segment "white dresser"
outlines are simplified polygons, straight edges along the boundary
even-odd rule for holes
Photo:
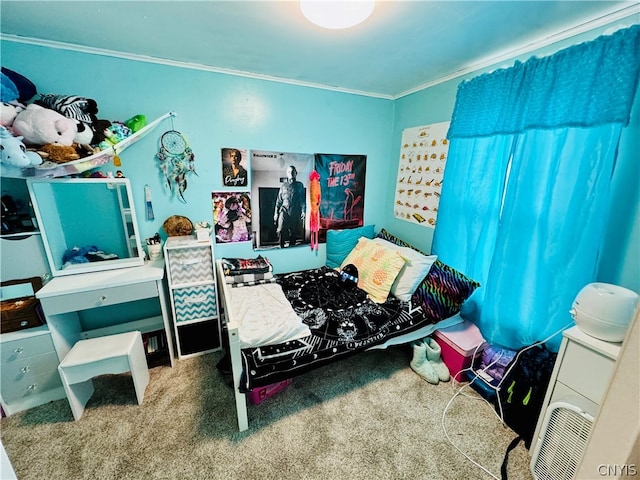
[[[59,361],[48,327],[45,325],[38,327],[0,334],[0,370],[1,376],[0,401],[5,414],[9,415],[53,401],[65,398],[65,393],[57,369]]]

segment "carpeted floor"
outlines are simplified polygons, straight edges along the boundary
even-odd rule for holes
[[[133,479],[206,479],[241,480],[297,479],[314,480],[337,479],[423,479],[446,480],[493,478],[452,446],[446,435],[465,453],[498,478],[504,451],[515,434],[500,423],[492,408],[469,388],[451,402],[455,392],[452,381],[434,386],[423,381],[409,368],[410,350],[407,346],[367,352],[294,379],[293,384],[285,391],[249,409],[249,431],[238,433],[232,392],[214,366],[223,354],[215,353],[176,362],[176,367],[153,367],[143,405],[137,406],[131,378],[126,375],[101,377],[95,380],[96,391],[80,421],[75,422],[65,399],[1,419],[2,442],[20,480]],[[528,451],[520,444],[510,456],[509,479],[531,480]],[[443,412],[449,403],[444,423],[447,435],[443,432]]]

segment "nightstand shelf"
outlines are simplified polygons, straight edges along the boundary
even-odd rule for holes
[[[206,242],[198,241],[192,236],[168,237],[164,247],[164,254],[173,315],[178,358],[185,358],[219,350],[221,349],[221,332],[214,259],[213,245],[210,238]]]

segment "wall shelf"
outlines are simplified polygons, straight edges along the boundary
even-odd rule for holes
[[[109,148],[87,157],[61,164],[46,161],[41,165],[22,169],[20,178],[48,178],[79,174],[92,169],[96,168],[109,162],[117,155],[121,154],[124,150],[138,141],[145,136],[167,118],[176,116],[175,112],[168,112],[125,139]]]

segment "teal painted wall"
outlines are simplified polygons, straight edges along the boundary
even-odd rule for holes
[[[622,132],[617,162],[612,180],[612,198],[607,228],[604,238],[597,276],[597,281],[618,284],[640,293],[640,192],[638,179],[640,174],[640,87],[632,111],[631,123]],[[632,25],[633,21],[622,21],[607,25],[529,53],[439,84],[396,100],[394,106],[393,147],[398,158],[402,133],[406,128],[451,120],[458,85],[462,81],[493,70],[512,66],[515,60],[525,61],[533,55],[545,56],[572,45],[591,40],[600,35],[612,32],[612,28]],[[397,235],[430,252],[434,229],[393,218],[393,202],[385,204],[386,221],[385,226]],[[388,197],[394,199],[394,185],[389,186]]]
[[[160,134],[172,127],[167,119],[155,130],[122,153],[122,171],[131,181],[140,230],[143,240],[162,230],[162,222],[171,215],[185,215],[193,221],[207,220],[212,223],[211,191],[231,190],[222,186],[220,149],[226,147],[300,153],[367,154],[365,214],[365,223],[384,225],[388,174],[395,171],[394,160],[389,158],[394,102],[388,100],[230,75],[19,43],[4,41],[2,45],[2,65],[24,75],[35,83],[40,93],[75,94],[95,99],[98,103],[99,118],[124,121],[136,114],[144,114],[151,121],[169,111],[175,111],[174,127],[186,136],[196,156],[197,176],[190,176],[185,205],[167,193],[155,159]],[[287,271],[324,265],[326,248],[322,243],[319,252],[313,252],[306,246],[266,252],[277,271]],[[250,243],[215,246],[217,257],[256,257]],[[144,184],[151,186],[155,221],[145,221]]]
[[[496,68],[512,66],[514,59],[527,60],[532,54],[526,54],[439,84],[393,101],[268,81],[12,42],[2,41],[2,65],[19,72],[31,79],[42,93],[77,94],[96,99],[99,107],[99,118],[124,120],[138,113],[144,113],[150,121],[168,111],[176,111],[174,126],[185,134],[195,152],[198,176],[190,176],[185,205],[167,194],[154,157],[159,136],[172,125],[167,119],[156,130],[122,154],[122,169],[134,186],[134,198],[142,237],[146,238],[161,230],[161,224],[170,214],[186,215],[194,221],[212,219],[210,193],[221,189],[220,148],[227,147],[305,153],[350,153],[367,155],[365,222],[375,224],[377,230],[382,226],[425,251],[430,251],[433,229],[393,218],[393,202],[401,135],[404,128],[450,120],[458,84],[463,80]],[[632,124],[623,132],[613,185],[612,207],[600,262],[599,280],[619,284],[640,292],[640,195],[638,190],[640,138],[640,98],[637,94],[632,115]],[[322,243],[317,254],[304,247],[268,251],[268,255],[279,272],[324,265],[325,247]],[[547,55],[567,46],[594,38],[612,27],[608,25],[537,50],[534,54]],[[249,243],[216,246],[216,256],[256,256]],[[144,220],[144,184],[150,184],[156,221]]]

